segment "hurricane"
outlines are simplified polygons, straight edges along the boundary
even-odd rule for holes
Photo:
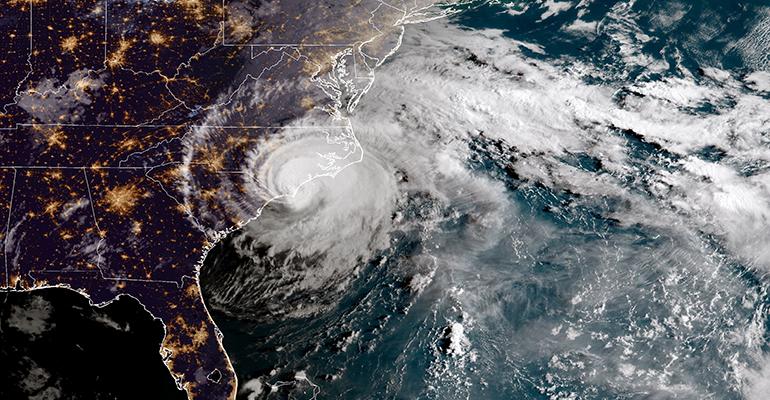
[[[466,16],[410,27],[396,56],[383,65],[343,129],[286,129],[249,153],[241,206],[258,216],[229,234],[210,251],[201,272],[204,296],[234,358],[243,398],[431,398],[435,399],[764,398],[770,372],[767,273],[770,267],[769,93],[762,73],[732,73],[716,67],[694,69],[671,45],[651,55],[634,7],[617,5],[593,26],[581,19],[561,21],[560,35],[613,45],[591,53],[548,55],[547,38],[508,34],[482,18],[522,18],[535,12],[513,2],[489,5]],[[543,21],[573,9],[571,2],[563,7],[538,8]],[[588,13],[588,1],[575,7]],[[311,118],[300,125],[317,126]]]

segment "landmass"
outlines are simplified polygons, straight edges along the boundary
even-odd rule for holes
[[[161,354],[178,387],[195,399],[234,399],[237,385],[233,368],[222,345],[222,335],[212,321],[201,295],[197,275],[208,250],[223,236],[259,216],[262,208],[273,198],[290,194],[268,192],[252,168],[272,153],[265,138],[289,133],[313,138],[324,146],[316,165],[308,170],[308,179],[335,174],[361,153],[347,117],[373,82],[375,69],[398,48],[405,25],[441,17],[457,11],[461,5],[436,4],[431,0],[393,1],[306,1],[174,0],[170,1],[94,0],[0,0],[0,29],[5,37],[0,43],[0,138],[0,208],[4,222],[0,289],[15,291],[54,287],[68,288],[86,296],[93,305],[105,305],[124,295],[136,299],[165,326]]]

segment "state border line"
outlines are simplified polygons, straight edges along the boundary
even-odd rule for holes
[[[107,166],[56,166],[34,165],[0,165],[0,169],[12,169],[16,170],[21,169],[44,169],[73,170],[85,170],[89,169],[96,170],[103,169],[108,170],[112,169],[125,170],[146,170],[152,167],[129,167]]]
[[[308,44],[298,43],[266,43],[232,44],[228,44],[223,42],[222,45],[224,47],[290,47],[294,48],[309,47],[355,47],[358,43],[324,43],[320,44],[312,43]]]
[[[29,274],[44,274],[48,273],[53,274],[98,274],[100,279],[116,281],[137,282],[152,283],[173,284],[180,288],[182,287],[184,278],[189,276],[185,275],[181,276],[179,282],[170,280],[162,280],[144,279],[132,278],[114,277],[104,276],[103,272],[100,268],[95,270],[33,270],[29,271]],[[33,279],[36,279],[32,276],[29,276]]]

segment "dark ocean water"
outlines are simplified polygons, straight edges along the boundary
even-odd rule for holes
[[[185,399],[184,392],[179,391],[164,365],[158,351],[163,334],[162,324],[151,317],[137,301],[124,296],[104,308],[93,308],[81,294],[61,289],[44,289],[30,292],[0,292],[0,356],[3,372],[0,377],[0,398],[7,399],[133,399],[144,398]]]
[[[584,8],[574,7],[542,21],[543,9],[527,1],[502,2],[506,8],[497,3],[488,4],[459,15],[452,20],[469,29],[500,29],[505,37],[538,44],[544,49],[544,54],[530,52],[530,56],[554,59],[567,56],[600,65],[609,71],[622,66],[623,62],[617,57],[618,43],[612,40],[612,35],[618,32],[613,25],[624,26],[628,18],[632,18],[639,30],[630,36],[650,35],[650,40],[643,45],[644,53],[654,58],[672,56],[671,52],[675,49],[681,53],[681,62],[693,72],[702,67],[717,67],[738,72],[745,72],[757,67],[756,58],[768,60],[766,54],[742,53],[736,43],[752,34],[752,30],[766,15],[767,1],[718,1],[640,0],[627,7],[631,3],[624,1],[589,1]],[[569,35],[564,30],[578,19],[597,23],[597,29],[589,35]],[[646,72],[645,68],[639,67],[634,72],[634,76],[626,77],[631,79]],[[502,11],[503,8],[520,12],[515,15]],[[767,48],[757,47],[757,53]]]

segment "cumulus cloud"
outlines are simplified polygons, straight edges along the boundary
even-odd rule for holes
[[[436,25],[409,34],[399,57],[385,65],[368,97],[362,103],[352,121],[365,152],[375,151],[385,143],[409,143],[409,163],[428,176],[418,185],[463,215],[472,215],[470,233],[453,236],[435,252],[439,270],[466,277],[462,308],[479,319],[499,322],[508,318],[497,296],[514,296],[507,285],[527,279],[501,275],[479,265],[478,257],[510,233],[513,256],[571,265],[575,256],[581,265],[592,265],[603,278],[589,284],[571,301],[586,312],[581,319],[564,329],[579,348],[597,340],[618,351],[607,357],[600,369],[616,384],[666,396],[702,393],[696,383],[672,380],[671,368],[686,368],[684,349],[664,356],[666,363],[643,361],[635,343],[647,343],[659,350],[675,344],[665,334],[681,337],[703,325],[729,317],[708,305],[714,278],[730,296],[743,297],[746,289],[737,282],[714,277],[725,262],[704,245],[705,237],[716,237],[726,250],[726,256],[762,273],[770,267],[768,170],[746,166],[767,165],[770,155],[764,145],[770,107],[766,100],[722,70],[707,70],[701,78],[685,75],[647,82],[619,84],[588,84],[586,78],[603,73],[573,60],[540,61],[526,57],[517,42],[501,39],[497,32],[462,33]],[[568,246],[553,238],[560,235],[546,224],[526,220],[508,198],[506,189],[481,174],[470,174],[466,162],[472,156],[468,145],[481,139],[497,141],[513,155],[504,162],[521,181],[579,195],[586,204],[607,204],[606,215],[626,227],[640,226],[666,234],[671,242],[641,248],[629,237],[618,235],[595,245],[590,255],[581,252],[580,245]],[[607,337],[599,327],[609,303],[622,308],[623,293],[636,293],[635,281],[643,282],[650,268],[665,276],[659,288],[692,301],[665,300],[655,312],[660,321],[650,328],[630,327],[626,337]],[[604,382],[583,373],[584,361],[564,362],[564,373]],[[591,170],[566,162],[577,154],[595,161],[598,166]],[[537,357],[538,349],[520,341],[515,345]],[[749,365],[754,345],[750,345],[743,361]],[[684,286],[682,276],[697,276]],[[735,334],[741,334],[744,324],[735,324]],[[527,327],[537,337],[540,326]],[[469,278],[483,269],[483,278]],[[392,168],[405,163],[391,159]]]
[[[398,252],[398,238],[410,231],[419,237],[418,255],[401,253],[399,262],[379,261],[403,274],[405,285],[414,296],[424,296],[432,284],[441,288],[438,295],[463,322],[456,326],[480,360],[502,352],[506,362],[511,359],[546,359],[553,370],[537,388],[555,397],[569,395],[569,380],[666,396],[700,396],[708,392],[693,373],[691,350],[679,346],[685,338],[704,334],[717,350],[708,360],[728,362],[722,355],[738,353],[733,370],[755,371],[757,362],[747,354],[757,350],[756,344],[731,339],[745,334],[747,318],[766,318],[742,282],[723,270],[737,263],[754,272],[770,268],[768,161],[765,136],[769,126],[770,104],[727,72],[711,68],[698,77],[687,74],[639,82],[593,84],[604,72],[572,59],[547,61],[527,57],[534,45],[503,38],[497,30],[466,32],[438,22],[419,28],[411,27],[398,56],[383,65],[373,86],[351,116],[351,127],[364,156],[333,178],[323,178],[269,207],[233,241],[242,257],[252,257],[251,267],[239,267],[238,278],[224,283],[213,298],[226,306],[247,299],[281,317],[300,317],[328,310],[343,294],[364,264],[387,251]],[[297,181],[295,174],[281,169],[314,143],[280,136],[272,157],[252,155],[258,182],[280,186]],[[617,10],[615,18],[602,22],[623,26],[621,55],[629,62],[663,67],[663,61],[641,59],[642,38],[634,37],[627,10]],[[431,369],[457,383],[470,379],[460,366],[432,365]],[[758,379],[742,381],[730,375],[713,378],[730,381],[726,391],[753,390]],[[447,337],[446,326],[427,328],[438,341]],[[538,214],[551,207],[561,226]],[[497,364],[487,359],[474,365],[476,373]],[[492,350],[474,334],[497,338]],[[544,332],[551,332],[559,346],[543,343]],[[600,213],[607,226],[592,220],[591,212]],[[729,326],[728,333],[718,333],[714,326]],[[648,308],[636,307],[643,296]]]
[[[515,162],[516,169],[522,176],[566,187],[581,193],[633,196],[633,188],[623,187],[620,179],[639,166],[632,164],[633,151],[615,131],[625,130],[656,146],[671,158],[649,172],[649,181],[667,185],[668,189],[654,200],[646,200],[650,211],[664,204],[676,218],[684,217],[695,225],[723,234],[733,251],[755,267],[770,268],[770,259],[764,249],[770,247],[766,221],[770,208],[770,193],[767,188],[767,171],[760,170],[748,175],[743,172],[746,164],[763,165],[770,161],[770,151],[763,145],[770,122],[770,106],[764,98],[743,89],[738,81],[716,70],[710,74],[719,79],[696,81],[692,77],[672,78],[617,87],[585,84],[582,78],[597,72],[587,65],[575,64],[565,70],[564,66],[528,59],[510,42],[489,39],[495,34],[452,35],[453,41],[462,38],[454,53],[447,51],[435,42],[442,36],[430,31],[427,35],[414,35],[401,56],[380,75],[376,84],[389,93],[382,98],[393,99],[398,79],[407,79],[411,92],[407,94],[424,106],[413,112],[425,118],[418,123],[423,131],[460,137],[472,136],[477,132],[503,140],[523,154],[536,155],[537,163],[532,158]],[[584,153],[599,159],[609,174],[587,178],[559,160],[566,154]],[[473,53],[482,65],[468,65],[458,68],[451,67],[462,51]],[[724,152],[722,160],[702,160],[697,154],[708,147]],[[390,104],[377,102],[376,112],[397,114],[398,100]],[[701,214],[688,216],[689,210],[677,211],[676,204],[691,204]],[[740,245],[748,235],[755,238],[750,245]],[[362,121],[375,115],[358,115]],[[705,170],[721,172],[711,177]],[[707,219],[712,223],[702,226]]]

